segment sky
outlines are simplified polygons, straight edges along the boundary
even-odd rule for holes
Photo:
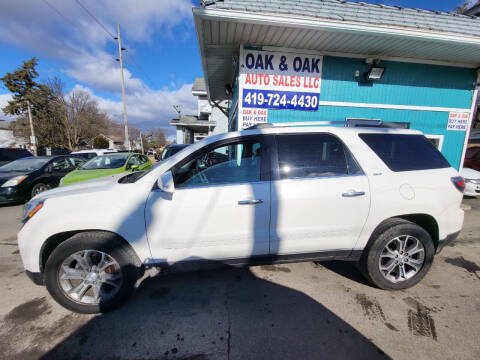
[[[89,92],[98,102],[101,109],[107,112],[114,120],[123,121],[123,112],[121,100],[121,85],[117,44],[110,35],[116,34],[116,24],[120,24],[124,53],[124,72],[126,83],[126,98],[129,123],[144,130],[155,127],[163,127],[169,136],[174,134],[174,127],[167,124],[176,115],[172,105],[182,104],[183,114],[196,114],[196,98],[191,95],[191,87],[195,78],[203,76],[191,6],[198,5],[198,0],[17,0],[13,1],[0,1],[0,77],[6,73],[15,71],[23,61],[37,56],[39,63],[40,81],[57,76],[64,81],[67,93],[79,89]],[[452,11],[462,0],[362,0],[366,2],[443,11]],[[0,108],[6,105],[11,96],[7,89],[0,83]],[[85,7],[103,26],[101,26],[86,12]],[[0,111],[0,119],[10,119],[5,115]]]

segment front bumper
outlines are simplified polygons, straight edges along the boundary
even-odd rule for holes
[[[458,237],[461,231],[457,231],[457,232],[450,234],[444,239],[439,240],[439,243],[437,247],[436,252],[438,254],[442,251],[445,246],[455,241]]]
[[[25,201],[25,197],[21,191],[16,187],[0,187],[0,204],[4,204],[11,203],[21,202]]]
[[[469,196],[480,196],[480,183],[478,183],[478,180],[475,180],[475,183],[470,181],[466,181],[466,186],[464,191],[464,195]]]

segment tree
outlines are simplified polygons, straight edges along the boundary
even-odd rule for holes
[[[97,149],[108,149],[109,147],[109,142],[104,136],[100,135],[96,137],[95,137],[93,141],[93,147]]]
[[[27,101],[33,102],[34,98],[36,99],[35,92],[42,90],[42,85],[33,80],[39,76],[39,75],[35,68],[38,62],[37,58],[33,58],[24,62],[14,73],[7,73],[0,79],[8,90],[13,93],[13,99],[8,102],[8,105],[2,108],[3,112],[12,115],[21,115],[26,113],[27,109]]]
[[[145,148],[157,148],[165,146],[166,142],[166,138],[165,133],[162,128],[153,128],[148,131],[146,135],[145,133],[144,144]]]
[[[88,140],[96,137],[100,134],[123,136],[123,125],[113,120],[104,112],[100,110],[98,104],[88,91],[75,90],[67,94],[64,89],[64,84],[59,78],[53,78],[41,83],[34,81],[39,75],[35,68],[37,64],[37,59],[33,58],[24,62],[14,73],[8,73],[0,79],[13,94],[13,98],[3,110],[7,114],[16,115],[17,119],[11,124],[16,136],[21,136],[27,139],[30,134],[29,122],[26,115],[27,109],[27,100],[31,105],[33,121],[39,148],[45,147],[62,148],[73,150],[81,140]],[[139,132],[139,130],[131,127],[130,132]]]

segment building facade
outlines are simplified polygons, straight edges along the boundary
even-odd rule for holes
[[[462,165],[467,140],[475,110],[479,84],[480,50],[480,20],[476,17],[388,6],[330,0],[300,0],[294,1],[276,0],[252,2],[247,0],[205,1],[194,13],[208,97],[216,101],[231,100],[229,112],[229,130],[240,130],[259,123],[288,123],[294,125],[319,124],[338,126],[378,126],[410,128],[420,130],[440,149],[451,165],[459,169]],[[230,97],[225,88],[233,88]]]
[[[227,108],[227,101],[223,101],[216,105],[212,106],[209,100],[204,78],[196,78],[192,86],[192,93],[197,99],[197,115],[180,115],[169,123],[176,127],[176,143],[179,144],[193,143],[202,139],[208,136],[228,131],[228,124],[226,112]]]
[[[9,122],[6,120],[0,120],[0,147],[6,148],[10,147],[25,148],[27,144],[25,140],[14,135],[14,131],[10,129]]]

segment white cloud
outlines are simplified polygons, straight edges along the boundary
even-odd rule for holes
[[[182,113],[187,114],[196,114],[197,110],[197,100],[191,93],[192,84],[186,84],[176,90],[156,90],[147,89],[126,95],[127,112],[129,124],[143,128],[156,127],[161,127],[171,134],[175,129],[169,125],[170,120],[177,115],[172,105],[180,104],[183,106]],[[87,92],[98,102],[100,109],[108,113],[114,120],[123,121],[123,106],[121,100],[117,101],[108,99],[98,96],[89,88],[84,87],[80,85],[76,85],[72,91],[78,90],[82,90]]]
[[[24,48],[39,56],[58,60],[62,65],[62,69],[54,69],[62,72],[87,86],[76,85],[75,89],[82,89],[91,93],[98,102],[100,107],[116,120],[122,121],[123,110],[121,101],[108,100],[95,94],[100,91],[114,94],[117,99],[120,94],[120,72],[118,64],[115,60],[116,53],[109,53],[115,46],[101,27],[73,0],[50,0],[36,1],[18,0],[16,1],[0,1],[0,41]],[[136,44],[152,42],[154,34],[160,32],[162,36],[183,37],[182,31],[193,33],[192,4],[189,0],[144,0],[140,1],[124,0],[80,0],[106,27],[108,32],[115,35],[117,22],[121,24],[122,37],[128,41],[128,50],[134,54]],[[151,89],[140,79],[134,77],[129,69],[124,68],[127,96],[127,111],[130,125],[153,126],[160,126],[172,131],[173,127],[167,125],[174,114],[173,104],[182,104],[186,114],[196,113],[196,100],[191,94],[191,85],[181,85],[172,78],[170,89],[156,90]],[[10,95],[0,95],[0,106],[6,102]]]
[[[0,94],[0,120],[11,120],[12,118],[11,116],[4,113],[1,109],[7,105],[8,105],[8,100],[9,102],[12,98],[13,97],[9,94]]]
[[[120,80],[118,66],[115,57],[105,51],[109,37],[95,21],[74,1],[55,0],[33,1],[17,0],[19,1],[0,1],[0,40],[28,50],[38,55],[59,60],[65,64],[64,72],[79,81],[87,84],[96,90],[112,92],[118,92]],[[130,40],[129,47],[130,52],[134,53],[136,43],[150,43],[155,32],[160,32],[165,36],[172,35],[172,27],[182,23],[193,28],[192,21],[184,21],[191,19],[192,3],[188,0],[142,0],[141,2],[128,0],[80,0],[106,27],[108,32],[115,35],[117,22],[121,24],[122,34]],[[135,92],[145,87],[141,79],[134,78],[129,70],[125,68],[125,77],[128,91]]]

